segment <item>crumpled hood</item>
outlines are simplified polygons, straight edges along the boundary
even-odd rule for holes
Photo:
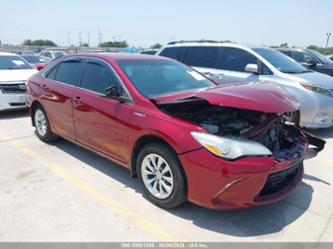
[[[15,70],[0,70],[0,83],[3,82],[10,83],[8,82],[14,81],[12,82],[19,81],[24,81],[26,80],[34,74],[38,72],[36,69],[19,69]]]
[[[299,82],[309,83],[313,85],[318,85],[323,86],[329,89],[333,89],[333,77],[322,73],[314,72],[307,72],[309,73],[295,74],[287,74],[288,76],[288,78],[295,80]]]
[[[218,86],[201,91],[195,90],[169,95],[154,99],[157,104],[180,103],[183,101],[187,101],[193,97],[206,100],[211,104],[214,105],[259,111],[269,113],[293,112],[299,109],[299,105],[296,99],[285,90],[274,83],[268,82],[254,82],[252,83],[238,84],[236,85]]]

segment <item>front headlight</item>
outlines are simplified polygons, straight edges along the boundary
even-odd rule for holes
[[[330,89],[320,86],[316,86],[306,83],[300,83],[303,87],[309,90],[326,96],[333,97],[333,93]]]
[[[200,144],[206,149],[215,155],[223,158],[231,160],[236,159],[243,156],[271,156],[272,152],[267,148],[263,145],[257,142],[248,140],[244,138],[238,137],[221,137],[209,134],[196,132],[191,132],[191,134],[196,141]]]

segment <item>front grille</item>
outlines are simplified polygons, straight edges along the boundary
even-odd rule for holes
[[[2,93],[25,93],[26,91],[26,85],[24,83],[21,83],[17,84],[0,84],[0,89]]]
[[[283,171],[278,172],[270,174],[267,179],[266,183],[259,195],[261,197],[270,195],[278,192],[284,189],[292,183],[296,177],[299,170],[302,170],[303,164],[299,163]]]

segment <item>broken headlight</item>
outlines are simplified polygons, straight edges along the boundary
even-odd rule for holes
[[[253,141],[240,137],[221,137],[204,133],[195,132],[191,132],[191,134],[196,141],[200,144],[206,149],[215,155],[223,158],[231,160],[236,159],[243,156],[271,156],[272,152],[267,148],[263,145],[257,142]]]

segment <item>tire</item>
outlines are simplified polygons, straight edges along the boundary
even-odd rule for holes
[[[52,142],[58,139],[58,136],[51,131],[51,129],[50,124],[45,111],[42,106],[39,105],[34,109],[33,116],[35,128],[35,132],[38,138],[44,142],[48,142],[46,143]]]
[[[142,148],[138,155],[136,167],[140,182],[146,196],[151,202],[160,207],[168,209],[179,206],[187,200],[187,193],[186,182],[182,167],[178,158],[174,151],[167,146],[161,143],[151,143]]]

